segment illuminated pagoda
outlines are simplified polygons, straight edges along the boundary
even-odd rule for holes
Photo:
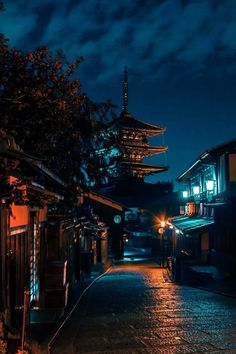
[[[121,165],[125,176],[134,177],[138,179],[142,179],[146,176],[166,171],[169,167],[163,166],[150,165],[143,162],[143,158],[147,157],[165,152],[168,148],[164,146],[150,146],[148,139],[149,137],[153,137],[164,133],[166,129],[157,125],[150,124],[137,119],[128,111],[128,72],[126,66],[124,72],[123,95],[123,109],[120,115],[119,123],[120,135],[120,149],[122,154],[121,161]]]

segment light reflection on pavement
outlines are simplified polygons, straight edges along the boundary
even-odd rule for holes
[[[171,283],[165,271],[158,267],[156,263],[147,260],[142,262],[134,260],[133,262],[118,262],[111,271],[94,284],[85,295],[63,331],[59,335],[51,353],[101,353],[105,354],[120,353],[158,353],[162,354],[187,353],[236,353],[236,299],[225,297],[205,291]]]

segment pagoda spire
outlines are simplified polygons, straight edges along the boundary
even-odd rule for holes
[[[152,155],[164,153],[168,148],[162,145],[158,146],[150,146],[147,138],[159,135],[165,133],[165,128],[136,119],[128,110],[128,70],[126,65],[124,68],[123,91],[123,108],[118,122],[119,140],[120,138],[119,146],[121,154],[121,164],[124,175],[140,178],[142,179],[151,174],[162,172],[167,170],[168,166],[157,166],[149,165],[143,162],[143,159]]]
[[[123,91],[123,112],[126,113],[128,112],[128,70],[126,65],[124,68],[124,74]]]

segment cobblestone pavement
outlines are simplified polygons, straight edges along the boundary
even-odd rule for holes
[[[236,299],[226,297],[209,292],[184,286],[177,285],[170,282],[164,269],[158,268],[156,264],[149,261],[140,263],[131,262],[121,263],[112,267],[111,271],[95,283],[85,295],[65,327],[58,336],[50,352],[54,354],[91,353],[95,354],[152,353],[168,354],[179,353],[236,353]]]

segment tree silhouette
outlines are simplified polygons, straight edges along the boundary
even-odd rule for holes
[[[40,156],[45,160],[45,164],[69,183],[82,184],[101,183],[109,172],[107,157],[108,153],[111,148],[111,139],[114,143],[115,132],[107,128],[107,122],[113,118],[111,101],[100,104],[92,102],[87,95],[82,92],[80,80],[73,77],[83,59],[79,57],[72,63],[68,62],[64,54],[60,50],[53,55],[47,47],[41,47],[26,54],[19,50],[8,47],[8,40],[0,34],[0,102],[1,128],[8,134],[14,136],[17,143],[26,152],[32,152]]]

